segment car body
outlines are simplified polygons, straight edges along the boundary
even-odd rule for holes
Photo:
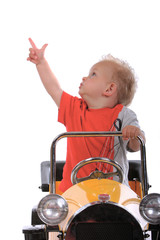
[[[148,194],[148,190],[149,186],[147,172],[145,144],[143,140],[138,136],[137,139],[141,145],[141,161],[130,161],[129,166],[133,165],[132,169],[135,174],[137,165],[139,174],[134,176],[130,179],[130,187],[123,184],[123,170],[119,164],[109,159],[99,157],[86,159],[76,165],[72,172],[71,178],[73,185],[63,193],[58,191],[59,180],[57,176],[59,174],[57,170],[60,165],[60,175],[62,175],[63,162],[56,161],[56,145],[59,140],[66,137],[91,137],[103,136],[122,137],[122,132],[68,132],[61,134],[54,139],[51,146],[51,154],[50,165],[46,162],[42,163],[42,191],[48,191],[49,184],[49,194],[41,199],[37,207],[32,210],[32,226],[22,229],[26,240],[51,240],[55,239],[68,240],[95,240],[99,239],[104,240],[128,240],[159,239],[160,221],[160,195],[156,193],[154,194]],[[85,178],[81,179],[76,178],[79,170],[87,165],[96,162],[101,162],[113,165],[112,178],[115,174],[119,176],[119,182],[110,179],[110,173],[105,174],[97,170],[93,172]],[[129,175],[132,175],[130,167]],[[47,175],[47,181],[43,180]],[[48,170],[43,171],[44,167]],[[48,182],[50,177],[50,182]]]

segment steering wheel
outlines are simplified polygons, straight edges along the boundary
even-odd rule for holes
[[[117,176],[118,176],[118,182],[123,183],[124,177],[123,169],[121,167],[118,163],[114,161],[107,158],[97,157],[95,158],[91,158],[83,160],[76,165],[73,169],[71,175],[71,180],[73,184],[73,185],[86,180],[93,179],[106,179],[110,177]],[[105,163],[106,163],[114,167],[116,171],[112,172],[105,173],[96,169],[95,171],[91,172],[92,173],[88,176],[81,178],[77,178],[78,171],[84,166],[88,164],[95,163],[95,162],[100,163],[98,162]]]

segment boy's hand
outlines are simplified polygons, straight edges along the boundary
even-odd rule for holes
[[[30,50],[29,58],[28,56],[27,60],[32,62],[32,63],[36,64],[36,67],[42,82],[47,91],[53,99],[57,106],[59,107],[63,90],[62,90],[58,81],[53,72],[52,72],[48,63],[44,57],[44,53],[47,46],[47,44],[44,44],[41,49],[38,49],[35,44],[31,38],[29,38],[29,41],[32,47],[32,48],[28,49]]]
[[[138,127],[129,125],[125,127],[122,130],[122,136],[123,140],[128,140],[129,138],[129,148],[134,151],[138,151],[140,148],[140,144],[136,137],[139,136],[141,136],[145,142],[145,138],[144,135],[140,129]]]
[[[130,125],[129,125],[125,127],[124,127],[122,131],[122,134],[123,140],[133,139],[140,135],[141,135],[141,131],[138,127]]]
[[[32,62],[33,63],[37,65],[42,62],[42,61],[44,58],[44,54],[45,50],[48,45],[49,44],[44,44],[41,49],[38,49],[35,44],[31,38],[29,38],[29,41],[32,47],[32,48],[29,49],[30,53],[29,54],[29,58],[28,56],[27,60]]]

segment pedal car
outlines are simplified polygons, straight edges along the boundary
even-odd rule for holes
[[[146,154],[144,141],[139,137],[137,137],[141,145],[141,160],[129,161],[129,172],[128,176],[130,188],[123,184],[123,170],[119,164],[109,159],[98,157],[84,160],[77,164],[72,171],[71,178],[73,186],[63,193],[58,190],[58,186],[62,178],[62,174],[64,161],[56,161],[56,143],[61,139],[67,137],[95,137],[99,136],[106,137],[110,136],[117,137],[122,137],[122,132],[67,132],[56,137],[52,143],[51,148],[51,156],[50,163],[46,161],[41,163],[41,171],[42,191],[50,191],[47,195],[41,199],[37,207],[32,210],[32,217],[31,226],[23,228],[25,240],[45,240],[49,239],[72,240],[138,240],[149,239],[156,240],[160,239],[159,235],[160,225],[160,194],[156,193],[148,194],[149,185],[147,175]],[[113,166],[113,172],[105,173],[96,169],[94,172],[84,178],[78,179],[77,174],[80,169],[88,164],[92,164],[96,162],[109,164]],[[107,179],[118,175],[119,181]]]

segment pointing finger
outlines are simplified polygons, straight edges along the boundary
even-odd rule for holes
[[[37,48],[35,44],[31,38],[28,39],[31,45],[34,49],[38,49]]]
[[[43,50],[45,50],[48,45],[49,44],[44,44],[42,47]]]

